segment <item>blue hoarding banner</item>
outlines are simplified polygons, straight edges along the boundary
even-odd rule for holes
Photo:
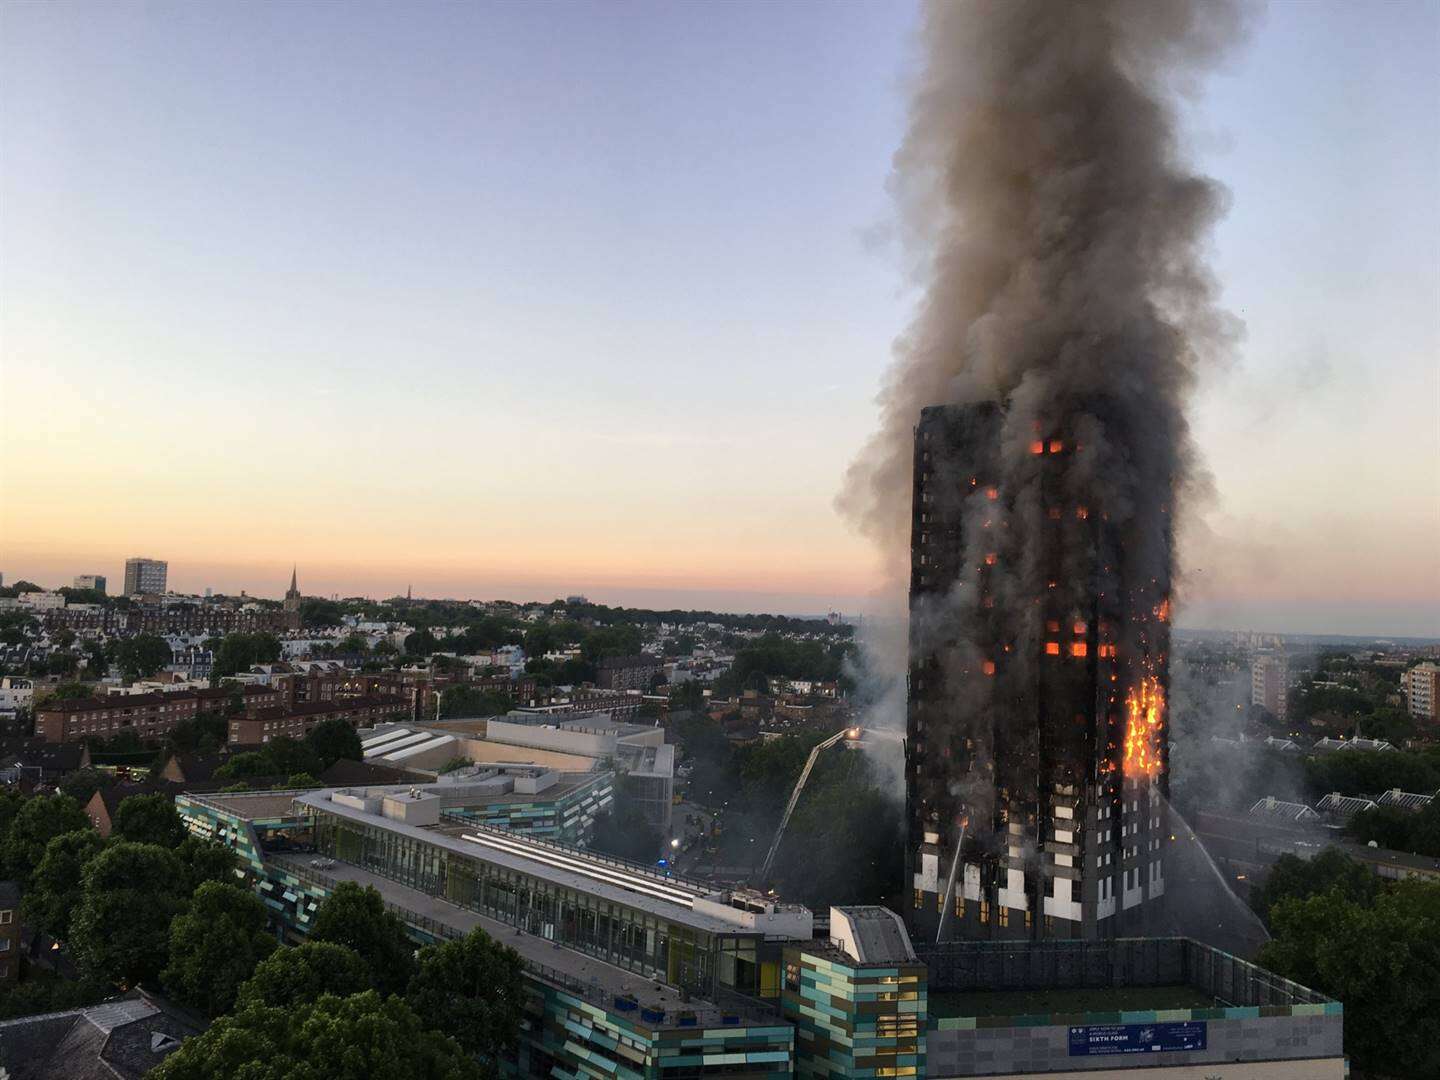
[[[1144,1024],[1071,1026],[1069,1030],[1069,1055],[1074,1056],[1101,1055],[1152,1052],[1202,1050],[1206,1048],[1206,1022],[1195,1021]]]

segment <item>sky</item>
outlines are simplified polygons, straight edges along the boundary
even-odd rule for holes
[[[918,296],[893,243],[887,181],[916,61],[916,9],[909,3],[548,4],[71,2],[0,5],[0,573],[49,585],[100,572],[118,585],[127,555],[168,558],[172,588],[281,595],[296,564],[306,594],[544,599],[577,592],[606,603],[805,613],[883,608],[880,560],[833,508],[844,469],[876,423],[875,393]],[[1250,41],[1185,107],[1188,148],[1198,167],[1230,188],[1232,208],[1214,235],[1212,266],[1247,333],[1230,368],[1209,375],[1191,413],[1216,494],[1189,508],[1180,625],[1280,631],[1440,635],[1440,3],[1277,3],[1262,10]]]

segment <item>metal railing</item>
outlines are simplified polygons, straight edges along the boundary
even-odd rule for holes
[[[927,965],[930,991],[948,992],[1146,987],[1187,985],[1231,1006],[1284,1006],[1328,1003],[1330,998],[1212,946],[1187,938],[1122,938],[1090,941],[952,941],[940,945],[916,943],[917,957]]]

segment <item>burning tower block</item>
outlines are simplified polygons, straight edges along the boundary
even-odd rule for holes
[[[920,941],[966,938],[1097,938],[1137,932],[1155,912],[1165,889],[1162,837],[1167,834],[1166,655],[1168,651],[1170,524],[1166,505],[1107,507],[1086,452],[1083,423],[1050,427],[1007,415],[1000,405],[984,404],[925,408],[915,432],[906,766],[908,923]]]

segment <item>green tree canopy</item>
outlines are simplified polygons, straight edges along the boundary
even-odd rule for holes
[[[118,806],[113,823],[113,833],[121,839],[135,843],[154,844],[169,848],[176,848],[187,836],[185,827],[169,795],[157,794],[134,794],[123,799]]]
[[[358,1080],[481,1080],[485,1072],[452,1040],[426,1027],[401,997],[383,998],[374,991],[342,998],[330,994],[293,1009],[254,1006],[217,1020],[205,1033],[189,1040],[147,1076],[154,1080]]]
[[[345,719],[333,717],[318,723],[305,737],[304,741],[307,747],[316,754],[323,768],[327,768],[337,760],[346,759],[357,761],[363,760],[363,751],[360,738],[353,725]]]
[[[42,859],[50,839],[67,833],[90,828],[91,824],[81,805],[74,799],[64,795],[38,796],[24,801],[10,822],[0,849],[7,875],[21,882],[27,888],[33,872]]]
[[[214,684],[222,679],[247,670],[254,664],[272,663],[280,659],[281,645],[279,639],[272,634],[261,632],[227,634],[222,640],[216,653],[211,677]]]
[[[303,772],[314,775],[324,771],[322,760],[310,743],[281,735],[265,745],[259,750],[243,752],[233,756],[215,771],[214,779],[218,781],[242,780],[260,777],[283,777]]]
[[[119,667],[124,678],[128,680],[147,678],[172,661],[172,651],[165,639],[155,634],[142,633],[118,643],[115,652],[115,662]]]
[[[417,970],[405,996],[414,1010],[436,1029],[454,1039],[467,1051],[492,1062],[516,1043],[523,1011],[522,961],[518,954],[477,928],[461,939],[428,946],[419,953]]]
[[[1271,913],[1275,937],[1262,948],[1257,961],[1274,972],[1338,998],[1345,1006],[1345,1048],[1359,1069],[1382,1076],[1429,1077],[1440,1075],[1440,884],[1402,881],[1385,889],[1370,906],[1352,900],[1339,887],[1303,898],[1291,897],[1278,902]]]
[[[238,1009],[256,1006],[291,1009],[312,1003],[326,993],[344,997],[372,989],[369,966],[351,949],[333,943],[309,940],[295,947],[278,949],[258,964],[253,974],[238,990]]]
[[[404,649],[407,654],[414,656],[429,656],[438,646],[438,641],[429,630],[422,629],[408,635],[404,642]]]
[[[82,876],[82,898],[72,918],[69,946],[86,974],[129,985],[157,977],[167,957],[171,919],[184,910],[188,892],[184,867],[177,853],[157,845],[123,842],[113,843],[90,860]]]
[[[160,976],[164,985],[179,1001],[215,1017],[233,1007],[239,986],[255,972],[256,966],[276,949],[276,939],[266,931],[265,907],[251,890],[211,881],[202,884],[194,891],[189,910],[175,917],[169,928],[169,963]]]
[[[88,864],[105,846],[104,841],[94,829],[88,827],[54,837],[47,843],[44,854],[33,872],[30,888],[24,893],[22,911],[26,921],[61,941],[68,940],[71,916],[81,901],[83,871]]]
[[[1251,906],[1262,919],[1268,922],[1272,908],[1285,899],[1303,899],[1332,890],[1338,890],[1342,897],[1353,902],[1368,905],[1378,893],[1381,882],[1368,868],[1352,859],[1338,848],[1330,847],[1309,861],[1293,855],[1282,855],[1272,867],[1264,885],[1252,891]]]
[[[113,774],[92,768],[79,769],[65,777],[60,784],[60,793],[75,799],[83,808],[97,791],[114,783]]]
[[[338,602],[316,597],[306,597],[301,600],[300,609],[301,621],[306,628],[322,628],[340,625],[344,611]]]
[[[338,944],[354,951],[369,965],[374,985],[384,993],[403,993],[414,969],[414,945],[409,938],[401,920],[385,908],[380,894],[371,886],[362,887],[353,882],[341,882],[318,908],[312,925],[311,940]]]
[[[1389,806],[1381,806],[1358,813],[1348,822],[1347,831],[1361,842],[1374,841],[1378,846],[1400,851],[1435,857],[1440,855],[1440,801],[1433,800],[1419,811],[1409,811]]]
[[[182,866],[183,882],[182,889],[186,896],[194,893],[204,882],[213,881],[236,884],[239,859],[235,851],[224,844],[194,836],[187,836],[175,850]]]
[[[228,731],[226,716],[222,712],[206,711],[178,722],[166,736],[166,752],[173,752],[216,751],[225,743]]]
[[[463,685],[455,685],[446,688],[441,695],[440,710],[442,718],[489,716],[503,716],[514,708],[514,700],[508,695],[498,691]]]

